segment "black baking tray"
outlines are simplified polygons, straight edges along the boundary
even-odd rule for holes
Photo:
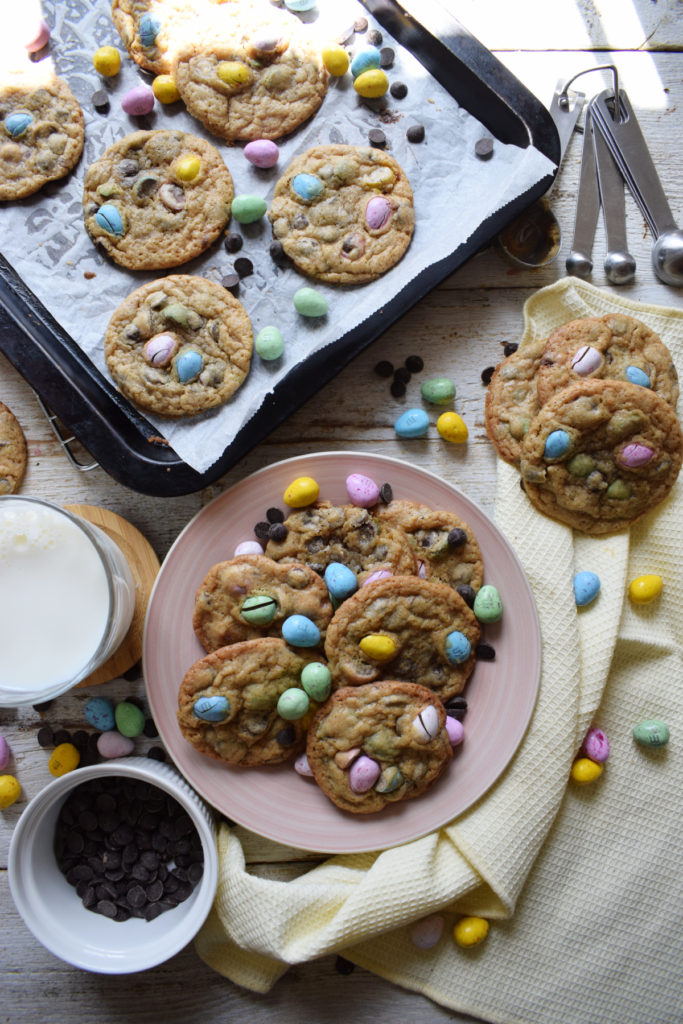
[[[216,480],[419,300],[490,241],[520,213],[549,189],[555,174],[550,175],[480,224],[472,236],[445,258],[425,269],[367,320],[297,366],[268,395],[256,414],[242,427],[220,457],[207,471],[199,474],[158,437],[158,431],[105,378],[0,254],[0,348],[49,408],[108,474],[125,486],[149,495],[170,496],[193,493]],[[478,119],[501,142],[522,147],[533,145],[557,166],[561,157],[558,133],[547,109],[484,47],[435,0],[419,0],[419,21],[409,5],[391,0],[364,0],[364,6],[382,27],[415,56],[465,110]]]

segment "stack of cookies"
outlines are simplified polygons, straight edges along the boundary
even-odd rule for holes
[[[190,667],[180,685],[178,719],[182,735],[199,751],[232,766],[249,767],[295,761],[300,774],[311,775],[330,800],[343,810],[366,814],[420,795],[441,776],[452,758],[452,744],[462,738],[461,695],[474,668],[482,631],[472,607],[484,579],[481,552],[470,527],[454,514],[405,500],[390,500],[370,508],[319,501],[289,513],[267,541],[264,553],[241,554],[212,566],[195,595],[193,631],[207,653]]]
[[[667,346],[647,325],[632,317],[620,313],[574,320],[557,328],[549,337],[525,344],[497,365],[486,396],[486,430],[500,457],[520,470],[523,489],[534,506],[545,515],[587,534],[600,536],[626,529],[667,497],[678,476],[683,455],[683,435],[676,411],[679,387],[677,373]]]

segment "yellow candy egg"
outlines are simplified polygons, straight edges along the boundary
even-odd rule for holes
[[[152,89],[155,96],[161,103],[168,104],[173,103],[179,100],[180,95],[172,76],[167,74],[162,74],[155,77],[152,83]]]
[[[647,574],[634,579],[629,586],[629,597],[632,602],[638,604],[642,604],[647,603],[657,598],[661,593],[663,586],[663,581],[660,576],[653,574]]]
[[[19,797],[21,790],[20,784],[14,776],[8,775],[2,775],[0,778],[0,809],[5,809],[11,806]]]
[[[93,64],[96,71],[101,75],[105,77],[110,77],[115,76],[120,71],[121,61],[120,55],[117,49],[111,46],[103,46],[96,51],[93,57]]]
[[[468,429],[462,417],[452,411],[448,411],[439,416],[436,423],[437,431],[442,438],[453,443],[464,443],[468,437]]]
[[[589,784],[595,781],[603,772],[603,764],[595,762],[589,758],[581,757],[574,762],[571,769],[571,777],[577,784]]]
[[[349,67],[350,62],[348,52],[341,46],[336,44],[332,44],[322,48],[322,58],[324,66],[331,75],[336,76],[341,76],[345,74]]]
[[[177,178],[182,181],[187,182],[194,180],[197,176],[201,168],[201,160],[194,154],[185,154],[178,159],[175,164],[175,173]]]
[[[249,68],[245,65],[236,61],[224,61],[219,63],[216,69],[216,73],[221,81],[232,88],[240,87],[248,82],[251,75]]]
[[[389,82],[386,73],[380,69],[372,69],[359,74],[354,81],[354,88],[361,97],[368,98],[377,98],[383,96],[387,91],[389,87]]]
[[[453,936],[457,944],[464,947],[476,945],[486,938],[489,930],[489,923],[486,919],[475,916],[469,916],[460,919],[453,928]]]
[[[284,493],[283,500],[289,507],[298,508],[304,507],[316,501],[318,497],[320,488],[317,482],[311,477],[304,476],[296,479],[288,486]]]
[[[395,642],[391,637],[380,634],[369,634],[361,639],[359,646],[364,654],[368,657],[381,662],[389,660],[396,654],[397,646]]]
[[[80,753],[73,744],[66,742],[56,746],[48,762],[48,769],[53,776],[58,777],[64,775],[78,767],[80,760]]]

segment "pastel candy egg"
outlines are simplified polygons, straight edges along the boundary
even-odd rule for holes
[[[580,376],[588,376],[594,373],[601,367],[603,360],[603,356],[598,350],[591,346],[582,346],[575,354],[571,361],[571,369]]]
[[[198,698],[193,705],[193,712],[196,717],[204,721],[216,723],[221,722],[227,719],[230,713],[231,707],[228,698],[223,695],[212,695]]]
[[[599,578],[595,573],[588,571],[581,571],[574,576],[573,584],[575,599],[577,606],[582,607],[591,603],[597,596],[600,590],[601,583]]]
[[[273,620],[277,610],[277,603],[274,598],[268,595],[251,595],[245,599],[240,608],[240,615],[243,620],[254,625],[269,625]]]
[[[2,775],[0,778],[0,810],[8,808],[16,802],[21,792],[21,788],[17,779],[11,775]]]
[[[345,600],[358,589],[358,581],[355,573],[347,566],[341,563],[333,562],[326,567],[324,574],[324,578],[330,595],[340,601]]]
[[[56,746],[48,762],[48,769],[53,776],[60,777],[77,768],[80,761],[80,754],[76,747],[72,743],[66,742]]]
[[[392,574],[390,570],[378,570],[371,574],[363,581],[362,586],[365,586],[371,583],[379,580],[384,579],[390,578]]]
[[[503,606],[497,589],[491,585],[485,585],[480,588],[475,598],[473,608],[474,613],[478,620],[482,622],[492,623],[500,620],[503,613]]]
[[[261,329],[256,336],[254,343],[254,348],[258,356],[263,360],[268,361],[278,359],[283,354],[284,348],[284,341],[281,333],[277,327],[269,325]]]
[[[318,317],[326,315],[328,311],[328,302],[324,295],[315,289],[305,286],[296,291],[293,298],[294,307],[301,315],[309,317]]]
[[[135,116],[139,116],[147,114],[153,109],[155,100],[154,93],[152,89],[148,86],[141,84],[130,89],[124,96],[121,103],[122,108],[126,114]]]
[[[313,9],[316,5],[316,0],[285,0],[285,6],[290,10],[294,12],[305,12]]]
[[[307,694],[304,690],[297,687],[290,687],[283,692],[280,696],[277,703],[277,712],[280,717],[287,721],[293,721],[301,719],[308,711],[310,706],[310,700]]]
[[[258,168],[269,168],[274,166],[278,162],[279,156],[279,148],[275,142],[265,139],[259,139],[248,142],[244,148],[244,155],[248,161]]]
[[[314,622],[307,617],[299,614],[294,614],[283,620],[282,627],[282,635],[284,640],[293,646],[300,647],[313,647],[320,643],[321,636],[320,631]]]
[[[585,453],[578,453],[566,462],[566,467],[572,475],[580,477],[587,477],[595,468],[596,464],[594,459]]]
[[[334,756],[335,764],[342,770],[346,770],[361,753],[361,749],[358,747],[337,751]]]
[[[382,662],[387,661],[395,656],[397,649],[396,643],[392,637],[380,634],[369,634],[360,640],[359,647],[365,655],[375,661]]]
[[[440,731],[439,716],[436,707],[432,704],[428,705],[418,714],[413,723],[413,731],[419,742],[427,742],[435,738]]]
[[[0,735],[0,771],[4,771],[8,764],[10,759],[11,753],[10,747],[6,739]]]
[[[104,732],[109,731],[115,728],[115,722],[114,707],[110,701],[101,697],[92,697],[86,703],[84,709],[84,716],[87,722],[100,732]]]
[[[428,430],[429,424],[429,417],[424,410],[418,408],[414,408],[405,411],[394,423],[394,429],[398,436],[408,438],[414,438],[424,436]]]
[[[319,484],[312,478],[305,475],[294,480],[287,488],[284,493],[283,498],[284,502],[290,507],[297,508],[302,508],[316,501],[319,495]]]
[[[560,458],[567,452],[570,446],[570,438],[567,432],[561,429],[558,429],[553,431],[547,436],[544,449],[544,457],[547,459]]]
[[[181,156],[176,162],[174,166],[175,175],[180,181],[187,182],[194,180],[200,172],[201,166],[201,162],[199,158],[196,154],[189,153]]]
[[[241,194],[234,198],[231,205],[231,212],[233,217],[240,223],[245,224],[252,223],[263,217],[267,209],[267,203],[262,197],[251,194]]]
[[[204,363],[202,355],[195,350],[187,349],[180,353],[176,358],[174,362],[175,371],[180,383],[185,384],[192,382],[199,375],[203,368]]]
[[[641,745],[655,748],[664,746],[668,743],[670,736],[670,731],[667,725],[663,721],[654,719],[650,719],[640,723],[633,728],[632,733],[635,740]]]
[[[382,770],[374,787],[375,791],[381,793],[389,793],[395,791],[404,781],[403,776],[398,767],[392,765]]]
[[[19,138],[25,133],[33,121],[32,115],[26,112],[15,112],[6,117],[4,123],[5,129],[12,138]]]
[[[50,38],[50,30],[45,21],[40,20],[32,35],[24,45],[26,50],[30,53],[36,53],[46,46]]]
[[[374,46],[367,46],[360,50],[353,58],[350,66],[352,75],[355,78],[366,71],[380,68],[381,60],[380,50]]]
[[[330,693],[331,687],[331,673],[327,665],[321,662],[312,662],[305,666],[301,673],[301,683],[304,690],[309,696],[313,700],[320,703],[326,700]]]
[[[121,62],[120,54],[116,48],[109,46],[103,46],[96,51],[93,57],[93,65],[96,71],[104,77],[112,77],[119,73]]]
[[[354,88],[358,94],[364,98],[378,98],[384,95],[387,91],[389,87],[389,82],[386,73],[380,69],[363,71],[354,81]]]
[[[374,196],[369,199],[365,209],[365,221],[369,230],[379,230],[385,226],[391,218],[394,208],[393,204],[383,196]]]
[[[456,392],[455,383],[448,378],[442,377],[437,378],[433,378],[424,382],[421,387],[421,394],[424,400],[431,404],[440,405],[446,405],[454,399]]]
[[[122,701],[115,706],[115,719],[116,727],[123,736],[132,737],[139,736],[143,731],[145,723],[145,716],[142,710],[136,705],[127,701]]]
[[[462,417],[451,410],[440,415],[437,420],[436,425],[437,431],[442,438],[453,443],[463,443],[467,441],[468,437],[468,429]]]
[[[663,588],[663,581],[661,577],[655,574],[648,574],[636,578],[629,584],[629,597],[632,602],[638,604],[648,603],[659,596]]]
[[[243,63],[236,61],[224,61],[217,64],[216,73],[220,81],[231,88],[238,88],[246,84],[251,79],[251,73],[248,67]]]
[[[625,374],[628,381],[634,384],[642,386],[647,388],[651,388],[651,382],[649,376],[644,371],[637,367],[631,365],[626,368]]]
[[[619,500],[624,500],[631,496],[632,490],[629,484],[622,480],[618,479],[611,482],[606,491],[606,495],[611,498]]]
[[[97,211],[95,215],[95,220],[99,227],[108,233],[118,237],[124,236],[125,231],[123,221],[118,209],[112,204],[103,204]]]
[[[593,783],[603,773],[603,765],[594,761],[587,757],[580,757],[573,763],[570,774],[573,781],[581,785]]]
[[[155,97],[161,104],[170,104],[176,102],[180,99],[180,95],[174,80],[170,74],[162,74],[155,77],[152,82],[152,90]]]
[[[145,14],[139,19],[138,29],[138,33],[142,46],[148,47],[153,45],[161,28],[161,21],[149,14]]]
[[[651,461],[655,454],[654,450],[645,445],[634,442],[626,445],[617,456],[617,461],[626,468],[638,468],[645,465]]]
[[[112,759],[127,756],[133,752],[135,746],[133,738],[123,736],[118,731],[115,730],[102,733],[98,738],[97,743],[98,754],[107,759]]]
[[[303,777],[313,778],[313,772],[308,761],[307,754],[304,752],[294,760],[294,767],[296,772]]]
[[[433,914],[416,922],[410,929],[410,937],[414,945],[421,949],[426,950],[433,948],[440,940],[444,930],[445,924],[444,918],[438,914]]]
[[[584,738],[581,748],[581,753],[596,763],[602,763],[606,761],[609,755],[610,747],[608,739],[605,733],[601,730],[595,727],[591,727]]]
[[[323,190],[324,186],[322,180],[315,175],[307,173],[299,173],[292,178],[291,185],[292,189],[299,198],[305,201],[309,202],[317,198]]]
[[[161,333],[148,340],[145,344],[143,350],[145,358],[152,366],[161,367],[168,365],[171,361],[178,348],[178,340],[173,334],[167,333]]]
[[[460,631],[454,630],[446,636],[445,645],[445,653],[448,660],[453,664],[459,664],[467,660],[471,653],[471,644],[467,637]]]
[[[256,541],[245,541],[240,543],[235,547],[234,554],[236,556],[247,554],[254,554],[261,555],[264,553],[264,549],[262,545]]]
[[[454,927],[453,932],[454,939],[459,946],[468,947],[476,945],[485,939],[489,930],[489,923],[486,919],[476,916],[469,916],[460,919]]]
[[[349,499],[355,506],[368,508],[374,505],[378,502],[380,494],[380,487],[369,477],[359,473],[353,473],[346,478],[345,485]]]
[[[321,55],[323,63],[329,74],[335,77],[343,76],[349,68],[349,56],[347,52],[341,45],[336,44],[333,44],[323,47]]]
[[[361,794],[369,791],[376,783],[380,775],[381,769],[378,763],[365,755],[360,755],[351,765],[348,776],[350,788],[354,793]]]
[[[453,746],[457,745],[462,742],[464,735],[464,727],[462,722],[458,719],[448,714],[446,721],[446,729],[450,744]]]

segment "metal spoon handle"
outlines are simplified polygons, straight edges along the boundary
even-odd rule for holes
[[[588,277],[592,269],[592,252],[600,207],[600,195],[598,186],[594,148],[591,136],[591,128],[590,107],[586,107],[584,137],[577,198],[572,248],[566,262],[567,272],[580,277]]]
[[[627,246],[626,233],[624,179],[599,129],[591,122],[592,143],[594,148],[598,182],[607,239],[608,251],[625,250]]]

